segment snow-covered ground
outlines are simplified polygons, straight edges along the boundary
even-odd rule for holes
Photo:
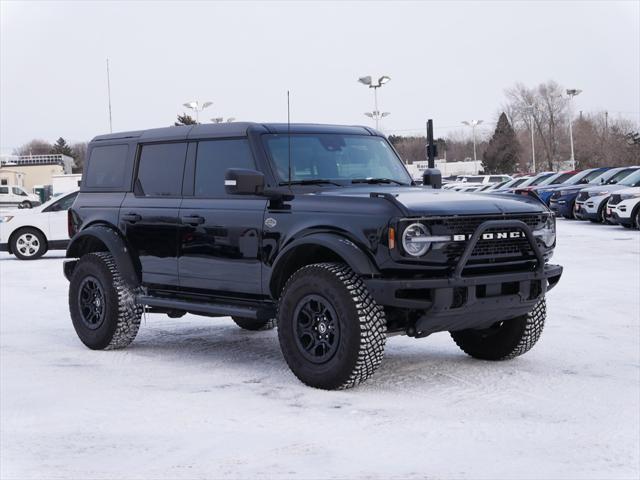
[[[254,333],[242,331],[229,320],[188,316],[175,320],[159,315],[149,315],[132,347],[122,351],[98,352],[87,350],[75,336],[67,310],[67,283],[61,272],[63,252],[51,252],[42,260],[26,262],[4,254],[0,257],[0,446],[0,478],[5,479],[58,478],[90,479],[303,478],[639,478],[640,470],[640,231],[559,220],[559,245],[553,260],[565,266],[564,277],[548,298],[548,322],[539,344],[525,356],[503,364],[479,361],[466,357],[445,333],[419,340],[402,337],[389,338],[385,359],[378,373],[359,389],[331,393],[305,387],[289,372],[280,354],[275,331]]]

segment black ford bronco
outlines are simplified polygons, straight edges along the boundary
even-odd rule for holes
[[[534,197],[514,194],[476,195],[442,191],[431,185],[416,186],[397,153],[383,135],[371,128],[298,124],[231,123],[174,127],[97,136],[89,145],[87,163],[79,195],[69,212],[70,241],[63,270],[70,282],[69,305],[74,328],[82,342],[91,349],[123,348],[135,340],[143,310],[179,317],[187,313],[218,317],[231,316],[239,326],[250,331],[276,327],[283,356],[294,374],[307,385],[325,389],[352,388],[373,374],[382,360],[386,337],[395,333],[419,337],[447,330],[461,349],[473,357],[489,360],[509,359],[527,352],[539,338],[545,321],[545,295],[560,279],[562,267],[548,264],[555,245],[555,219],[547,207]]]

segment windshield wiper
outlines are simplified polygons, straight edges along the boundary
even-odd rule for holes
[[[378,184],[385,184],[394,183],[400,185],[407,185],[407,184],[394,179],[384,178],[364,178],[360,179],[351,179],[353,184],[357,183]]]
[[[280,182],[279,185],[284,186],[291,184],[292,185],[310,185],[325,184],[329,184],[339,186],[341,186],[341,184],[331,180],[323,179],[307,179],[303,180],[296,180],[289,182]]]

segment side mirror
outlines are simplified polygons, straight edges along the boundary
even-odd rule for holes
[[[250,195],[259,195],[263,193],[265,181],[263,173],[254,170],[244,169],[228,169],[225,173],[225,190],[227,194]]]
[[[442,187],[442,179],[441,170],[434,168],[426,168],[423,174],[423,186],[430,186],[435,189],[438,189]]]

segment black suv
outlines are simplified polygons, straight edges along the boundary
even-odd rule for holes
[[[230,316],[243,329],[258,330],[277,326],[281,350],[291,370],[304,384],[325,389],[351,388],[367,379],[379,366],[388,334],[422,337],[438,331],[449,331],[460,348],[473,357],[490,360],[510,359],[528,351],[540,337],[545,319],[545,293],[561,279],[562,267],[547,264],[555,245],[555,221],[550,211],[535,197],[513,194],[476,195],[442,191],[432,185],[416,186],[396,152],[383,135],[371,128],[321,125],[232,123],[163,128],[98,136],[90,143],[82,186],[69,215],[70,243],[63,272],[70,281],[69,304],[74,327],[82,342],[91,349],[123,348],[135,339],[143,311],[164,313],[174,318],[190,313],[215,317]]]

